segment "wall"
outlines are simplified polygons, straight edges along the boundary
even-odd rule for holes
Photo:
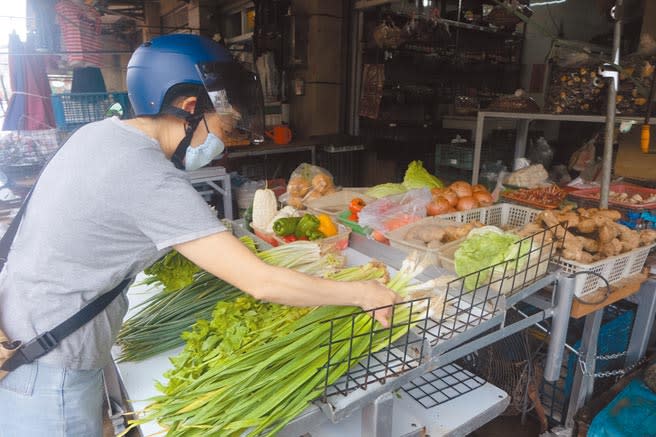
[[[307,66],[291,73],[290,78],[302,78],[305,83],[305,94],[297,97],[290,92],[290,124],[298,137],[335,134],[342,130],[341,115],[344,105],[342,96],[344,81],[344,50],[346,26],[343,17],[344,11],[342,1],[293,0],[294,12],[308,19]]]

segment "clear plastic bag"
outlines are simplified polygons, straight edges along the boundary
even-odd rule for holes
[[[552,148],[548,143],[544,137],[541,137],[533,143],[531,140],[531,147],[529,152],[528,157],[532,164],[542,164],[545,169],[549,169],[553,160],[554,152]]]
[[[291,173],[287,187],[287,192],[281,198],[282,201],[298,209],[304,209],[304,202],[322,197],[328,194],[334,193],[337,190],[334,183],[332,174],[324,168],[306,163],[302,163]]]
[[[421,189],[411,190],[405,193],[379,199],[365,206],[359,214],[359,224],[370,228],[376,231],[383,233],[391,231],[405,225],[426,217],[426,208],[432,197],[431,193],[429,189]]]

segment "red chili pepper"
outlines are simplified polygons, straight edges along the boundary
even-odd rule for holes
[[[353,222],[357,222],[359,221],[359,217],[357,213],[351,213],[348,218],[348,220]]]
[[[294,234],[291,234],[286,236],[281,237],[285,242],[290,243],[298,240]]]
[[[352,214],[356,214],[357,215],[366,205],[366,204],[363,199],[359,198],[353,198],[349,206],[349,210]]]

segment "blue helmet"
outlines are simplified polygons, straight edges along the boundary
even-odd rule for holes
[[[153,115],[160,113],[165,95],[170,88],[179,84],[196,84],[202,87],[203,81],[198,69],[198,65],[213,63],[235,63],[230,53],[221,45],[208,38],[196,35],[186,34],[172,34],[159,37],[143,44],[134,52],[128,64],[127,71],[127,85],[129,98],[136,116]]]

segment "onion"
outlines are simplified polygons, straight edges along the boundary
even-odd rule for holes
[[[444,189],[441,195],[441,196],[447,200],[452,207],[456,206],[458,202],[458,196],[453,190],[449,189]]]
[[[466,197],[461,197],[459,200],[456,208],[460,211],[471,210],[469,209],[477,208],[479,205],[477,200],[473,197],[469,196],[464,196]]]
[[[451,206],[448,200],[441,196],[436,198],[429,203],[427,207],[427,215],[432,216],[439,215],[447,212]]]
[[[488,192],[487,188],[483,185],[481,184],[477,184],[472,186],[472,191],[473,193],[482,192]]]
[[[487,192],[474,192],[473,196],[476,201],[482,206],[488,206],[493,204],[493,199],[491,195]]]
[[[455,192],[459,198],[468,197],[472,196],[472,188],[470,184],[464,181],[456,181],[448,187]]]
[[[443,194],[443,192],[447,189],[443,188],[436,187],[431,189],[431,193],[433,198],[435,198]]]

